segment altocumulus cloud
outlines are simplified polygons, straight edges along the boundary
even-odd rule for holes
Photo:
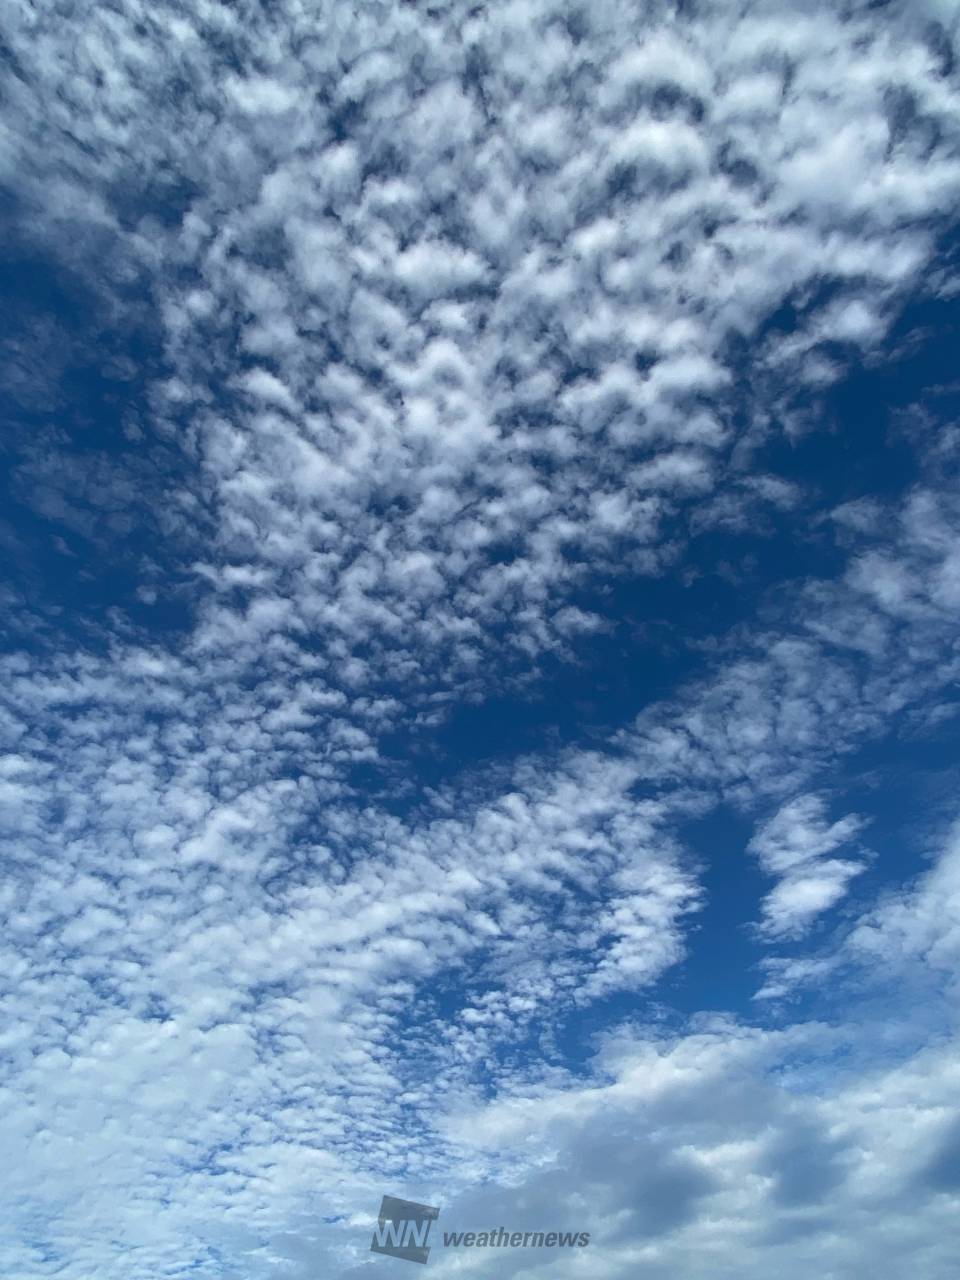
[[[952,1275],[960,1176],[955,977],[960,939],[956,738],[960,519],[955,378],[960,109],[953,3],[769,3],[276,3],[18,3],[5,16],[3,144],[5,438],[11,462],[0,541],[9,558],[0,677],[0,824],[4,847],[0,1060],[5,1149],[0,1267],[10,1277],[345,1277],[392,1264],[365,1251],[384,1191],[436,1205],[451,1226],[590,1229],[590,1250],[432,1256],[438,1274],[619,1277]]]

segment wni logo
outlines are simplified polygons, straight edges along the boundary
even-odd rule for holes
[[[426,1263],[430,1252],[427,1242],[431,1225],[440,1212],[437,1208],[384,1195],[370,1246],[372,1251],[415,1262]]]

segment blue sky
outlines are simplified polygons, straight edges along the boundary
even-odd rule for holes
[[[3,623],[0,687],[2,1225],[0,1271],[19,1280],[404,1276],[412,1265],[368,1252],[383,1193],[436,1205],[447,1229],[589,1230],[588,1249],[432,1253],[432,1273],[529,1280],[739,1280],[954,1275],[960,1186],[956,972],[960,961],[958,257],[960,90],[953,2],[861,3],[438,3],[208,0],[37,8],[23,0],[5,14],[0,203]]]

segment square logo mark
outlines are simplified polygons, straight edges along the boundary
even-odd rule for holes
[[[408,1201],[384,1194],[371,1243],[371,1251],[415,1262],[427,1263],[430,1250],[427,1242],[431,1225],[438,1216],[438,1208]]]

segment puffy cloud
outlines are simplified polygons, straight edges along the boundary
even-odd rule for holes
[[[763,825],[750,842],[749,849],[760,861],[767,873],[779,877],[779,883],[764,901],[762,929],[770,936],[797,935],[803,932],[820,912],[832,906],[845,894],[848,881],[864,870],[864,863],[849,859],[833,858],[826,856],[850,843],[864,827],[863,819],[854,814],[829,824],[823,797],[808,794],[799,797],[783,807]]]
[[[25,202],[55,179],[66,189],[45,204],[34,230],[57,255],[72,252],[57,228],[70,216],[78,247],[93,234],[113,245],[102,289],[145,271],[160,307],[177,394],[169,409],[189,404],[203,500],[217,505],[217,558],[266,573],[292,609],[268,625],[294,636],[327,630],[332,599],[341,622],[378,649],[393,678],[418,666],[423,646],[467,679],[502,622],[522,658],[562,643],[551,623],[557,593],[626,553],[647,571],[667,562],[665,521],[716,483],[735,416],[729,336],[758,334],[767,315],[785,302],[798,308],[798,330],[756,343],[757,367],[805,369],[809,353],[831,343],[875,344],[933,248],[927,228],[955,207],[954,98],[937,32],[904,16],[809,8],[785,21],[775,7],[707,5],[686,19],[655,5],[640,31],[613,7],[596,6],[576,20],[546,1],[479,11],[452,4],[423,22],[405,6],[289,8],[271,19],[253,8],[144,11],[136,5],[90,17],[77,44],[64,42],[61,22],[21,13],[13,33],[19,67],[7,156]],[[234,606],[209,605],[204,635],[235,649],[248,632]],[[211,406],[239,345],[256,363],[235,380],[249,396],[225,415]],[[388,565],[427,554],[433,571],[395,582]],[[601,466],[616,485],[606,503],[592,501]],[[459,634],[461,617],[478,620],[486,636]],[[51,122],[64,126],[56,144],[36,142]],[[510,582],[491,555],[510,546]],[[663,451],[663,441],[698,445],[699,453]],[[226,415],[235,447],[223,453]]]
[[[956,677],[957,519],[947,432],[905,500],[850,499],[813,528],[834,530],[846,562],[717,627],[665,693],[596,738],[430,779],[417,768],[444,716],[583,654],[584,641],[619,640],[618,588],[698,571],[691,541],[771,532],[771,516],[806,521],[812,500],[806,478],[779,474],[764,447],[807,424],[798,406],[840,377],[846,352],[874,356],[897,310],[918,288],[957,202],[956,89],[945,10],[923,7],[647,6],[523,4],[138,4],[14,10],[1,153],[17,245],[63,314],[53,327],[16,301],[5,384],[20,412],[13,498],[30,515],[5,541],[77,566],[53,607],[11,593],[20,630],[0,661],[0,828],[11,848],[2,896],[3,1105],[9,1117],[2,1269],[12,1276],[335,1275],[354,1267],[383,1185],[444,1197],[445,1215],[576,1214],[596,1241],[567,1266],[599,1275],[699,1275],[705,1255],[727,1274],[825,1274],[909,1265],[946,1276],[956,1153],[948,1051],[911,1045],[896,1063],[866,1060],[876,1026],[693,1024],[608,1031],[675,976],[711,903],[689,826],[728,804],[757,828],[748,851],[778,881],[759,909],[766,938],[787,946],[852,888],[861,862],[833,856],[860,832],[861,818],[829,820],[822,795],[842,796],[836,766],[912,714],[920,727],[943,723]],[[818,950],[770,958],[766,996],[879,962],[941,982],[953,958],[954,855],[949,851],[922,881],[856,910],[856,925]],[[536,1258],[462,1258],[477,1270],[540,1269]],[[599,1058],[584,1066],[589,1027],[609,1026]],[[100,573],[110,586],[91,608],[81,591]],[[835,1066],[841,1049],[862,1055],[846,1074]]]

